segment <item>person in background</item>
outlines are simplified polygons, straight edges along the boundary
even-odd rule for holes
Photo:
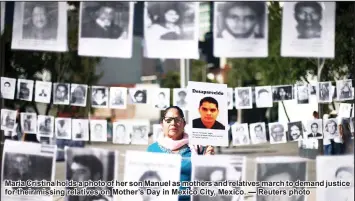
[[[147,150],[148,152],[152,152],[174,154],[180,154],[183,158],[190,158],[192,154],[207,155],[214,155],[214,148],[211,146],[204,147],[198,146],[190,146],[189,141],[188,135],[185,131],[185,127],[186,123],[184,117],[183,111],[179,107],[175,106],[171,106],[164,110],[162,120],[161,118],[161,123],[163,130],[164,136],[158,138],[156,142],[150,145]],[[189,159],[187,160],[183,159],[181,163],[181,172],[180,181],[191,181],[191,160]],[[190,201],[190,196],[188,195],[179,195],[179,201]],[[180,187],[181,190],[186,189],[186,187]]]
[[[340,152],[340,154],[353,154],[354,152],[352,135],[350,125],[350,119],[348,118],[341,118],[340,120],[339,118],[339,123],[338,127],[339,133],[339,138],[341,139],[337,139],[335,140],[340,141],[344,142],[340,144],[336,144],[337,147],[336,148],[337,153]]]
[[[340,131],[338,136],[334,137],[333,142],[333,147],[332,145],[333,150],[333,154],[336,155],[341,155],[345,153],[345,149],[344,138],[347,136],[344,136],[343,127],[342,125],[344,124],[343,119],[340,119],[341,123],[338,126],[339,131]],[[336,111],[332,111],[329,115],[329,118],[336,118],[337,116],[337,115]]]
[[[332,139],[324,138],[323,141],[323,149],[324,155],[333,155],[334,151],[334,140]],[[329,116],[330,115],[326,114],[323,116],[323,120],[325,120],[329,118]]]

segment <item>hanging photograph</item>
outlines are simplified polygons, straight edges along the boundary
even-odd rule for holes
[[[15,110],[1,109],[1,130],[13,130],[16,122],[17,111]]]
[[[80,18],[78,50],[78,54],[84,56],[108,57],[123,58],[131,58],[132,56],[133,21],[134,9],[134,2],[92,2],[86,1],[80,3]]]
[[[70,97],[70,105],[75,106],[86,107],[87,99],[87,92],[88,86],[83,84],[71,84],[70,88],[71,92]]]
[[[332,139],[341,137],[339,135],[338,126],[338,122],[337,118],[331,118],[333,119],[328,119],[324,120],[323,126],[324,138],[327,139]]]
[[[273,99],[271,86],[262,86],[258,87],[255,87],[255,100],[257,108],[268,108],[273,106]]]
[[[269,183],[273,182],[286,181],[294,182],[298,181],[308,181],[307,168],[307,159],[296,157],[278,157],[273,156],[269,157],[256,157],[256,180],[260,182],[264,182]],[[302,201],[306,201],[306,196],[300,193],[295,195],[289,196],[288,194],[284,195],[280,194],[276,195],[270,194],[266,195],[258,194],[256,196],[255,201],[276,200],[285,200]],[[265,186],[261,185],[259,188],[265,192],[269,192],[274,191],[281,192],[282,190],[291,191],[292,187],[278,186]],[[293,187],[298,192],[304,192],[305,187]]]
[[[285,85],[281,86],[272,86],[273,98],[273,102],[276,102],[288,100],[292,100],[293,98],[293,86],[291,85]]]
[[[321,119],[315,119],[313,120],[308,120],[307,122],[306,133],[304,133],[304,139],[323,139],[323,120]]]
[[[17,190],[21,188],[24,190],[40,190],[44,189],[48,192],[56,189],[53,187],[41,187],[27,186],[22,187],[16,186],[4,186],[4,180],[19,181],[50,181],[55,182],[55,175],[56,159],[57,149],[56,145],[52,145],[29,142],[10,140],[6,140],[4,146],[2,158],[1,184],[2,184],[1,190],[4,192],[7,190]],[[1,200],[21,201],[25,200],[28,201],[53,201],[53,195],[33,195],[29,194],[25,195],[9,195],[1,192]]]
[[[58,105],[69,105],[70,96],[69,92],[70,84],[66,83],[53,83],[53,104]]]
[[[339,101],[352,100],[354,99],[354,91],[352,89],[352,80],[350,79],[346,80],[340,80],[336,82],[336,90],[337,98]]]
[[[118,174],[119,174],[117,165],[118,157],[119,152],[104,149],[96,148],[82,148],[70,147],[66,146],[64,151],[65,163],[65,177],[67,181],[71,181],[75,182],[84,183],[88,181],[97,182],[97,181],[106,182],[116,181],[118,178]],[[106,193],[108,192],[112,192],[113,186],[106,185],[102,185],[78,186],[72,185],[74,186],[65,187],[69,190],[77,192],[82,192],[86,190],[94,192],[106,192],[95,196],[91,196],[88,194],[84,194],[81,196],[72,196],[66,195],[65,200],[70,201],[85,200],[110,201],[117,200],[117,197],[113,196],[112,193]]]
[[[350,118],[350,116],[355,116],[351,114],[352,108],[353,107],[352,104],[348,103],[340,103],[339,105],[338,114],[338,118]],[[354,114],[354,111],[353,112]]]
[[[183,58],[188,59],[198,59],[199,57],[198,45],[199,27],[199,2],[145,2],[144,19],[144,56],[148,58],[154,58],[177,59]]]
[[[95,142],[107,142],[107,121],[105,120],[90,120],[90,141]]]
[[[0,19],[1,17],[0,26],[1,30],[0,31],[0,35],[2,35],[4,31],[5,25],[5,10],[6,2],[0,2],[0,10],[1,8],[0,13]]]
[[[36,134],[37,132],[37,114],[35,113],[20,113],[20,119],[22,131],[23,133],[27,133]]]
[[[304,130],[302,121],[299,121],[295,122],[290,122],[286,125],[288,125],[288,141],[298,141],[303,139],[303,132]]]
[[[53,116],[39,115],[38,114],[37,125],[37,135],[39,135],[39,137],[46,137],[53,138],[54,134],[54,118]]]
[[[285,143],[287,142],[286,130],[285,125],[281,124],[283,123],[275,122],[277,123],[268,123],[269,131],[270,140],[270,144],[274,144]]]
[[[233,88],[227,88],[227,102],[228,110],[232,110],[234,106],[234,93]]]
[[[216,2],[214,5],[214,18],[213,22],[214,38],[214,56],[218,57],[239,58],[268,57],[268,23],[267,6],[266,2],[256,2],[238,1],[236,2]]]
[[[135,88],[130,88],[128,89],[129,94],[129,98],[128,99],[130,104],[147,104],[148,102],[148,91],[147,89]]]
[[[15,4],[12,39],[11,48],[14,49],[28,50],[47,51],[64,52],[68,50],[67,39],[67,21],[68,6],[66,2],[16,2]]]
[[[191,127],[192,125],[189,135],[190,143],[208,146],[208,145],[215,146],[228,146],[228,131],[227,124],[228,126],[227,85],[225,84],[220,84],[200,82],[195,82],[189,81],[187,88],[187,95],[189,116],[188,123]]]
[[[71,118],[56,118],[55,121],[55,138],[58,139],[64,139],[71,140],[71,131],[72,127],[71,122]]]
[[[184,112],[187,108],[187,102],[186,98],[187,96],[187,92],[185,88],[174,88],[173,91],[173,105],[180,107]]]
[[[123,87],[110,87],[110,93],[109,97],[110,99],[109,104],[109,108],[114,109],[126,109],[127,107],[127,88]]]
[[[164,137],[163,129],[162,128],[161,124],[153,124],[153,137],[152,135],[154,143],[156,141],[160,138]]]
[[[154,105],[154,108],[161,110],[164,110],[170,106],[170,88],[158,88],[153,90],[154,92],[152,93],[155,93],[151,96],[153,99],[151,103],[155,104]]]
[[[51,97],[52,88],[52,84],[51,82],[37,81],[35,83],[35,100],[36,102],[45,103],[50,103]]]
[[[150,122],[147,120],[134,120],[136,121],[132,122],[132,129],[131,140],[131,144],[140,145],[148,145],[149,138],[148,135],[150,131]]]
[[[332,86],[331,82],[320,82],[316,85],[317,95],[317,99],[319,103],[328,103],[332,102]]]
[[[252,144],[256,144],[265,143],[267,142],[266,133],[266,126],[264,122],[260,122],[256,123],[253,123],[249,124],[250,139],[251,139]]]
[[[113,140],[112,140],[114,144],[130,144],[131,140],[132,126],[131,122],[123,120],[119,120],[121,121],[115,122],[113,124]]]
[[[18,78],[17,87],[17,99],[27,101],[32,101],[33,97],[34,80],[33,82],[33,80],[19,79]]]
[[[87,119],[72,119],[72,140],[75,141],[89,141],[89,120]]]
[[[250,144],[249,129],[247,122],[242,124],[236,123],[231,126],[232,136],[232,143],[234,146],[243,145],[248,145]]]
[[[252,88],[250,87],[238,87],[236,88],[235,89],[235,108],[238,109],[251,109],[253,106],[253,97]]]
[[[94,108],[108,108],[109,94],[109,89],[108,87],[96,86],[92,86],[91,89],[91,96],[92,94],[91,103],[91,107]]]
[[[5,77],[1,77],[1,86],[0,97],[4,99],[9,99],[13,100],[15,95],[16,83],[16,79],[12,78]]]
[[[335,11],[336,3],[334,2],[299,1],[297,2],[284,2],[282,16],[282,29],[281,56],[286,57],[304,57],[308,58],[312,57],[319,58],[334,58],[335,54]]]
[[[296,86],[295,92],[297,95],[297,103],[300,104],[308,104],[309,102],[310,95],[309,86],[308,84],[299,84],[297,85]]]

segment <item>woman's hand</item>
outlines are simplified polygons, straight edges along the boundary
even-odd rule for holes
[[[216,153],[214,151],[214,147],[212,146],[207,146],[206,150],[204,155],[213,155]]]

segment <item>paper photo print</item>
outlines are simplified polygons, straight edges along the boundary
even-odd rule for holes
[[[66,176],[66,180],[71,180],[76,182],[95,181],[102,181],[106,182],[113,181],[117,179],[118,171],[117,163],[118,157],[118,151],[114,151],[96,148],[85,148],[67,147],[66,145],[65,150]],[[112,194],[108,194],[96,196],[95,197],[83,194],[85,195],[81,196],[84,200],[101,200],[112,201],[116,199]],[[86,188],[87,190],[100,191],[107,191],[112,192],[113,187],[108,185],[102,186],[91,186]],[[67,190],[73,190],[79,191],[83,189],[83,187],[72,186],[74,187],[67,187]],[[66,200],[70,201],[74,201],[77,197],[67,195]]]
[[[38,114],[37,125],[37,135],[39,135],[41,137],[46,137],[53,138],[54,134],[54,118],[53,116],[39,115]]]
[[[96,86],[92,86],[91,89],[91,106],[94,108],[108,108],[109,94],[109,89],[108,87]]]
[[[89,120],[87,119],[72,119],[72,140],[75,141],[89,141]]]
[[[13,130],[16,123],[17,110],[2,109],[1,110],[1,130]]]
[[[282,25],[282,29],[281,56],[286,57],[303,57],[330,58],[334,58],[335,52],[335,2],[307,1],[308,2],[300,1],[295,2],[286,2],[283,4]]]
[[[66,2],[16,2],[15,6],[12,39],[12,49],[32,50],[43,51],[48,51],[63,52],[68,50],[67,42],[67,10],[68,10]]]
[[[71,91],[70,98],[70,105],[76,106],[85,107],[87,102],[87,95],[88,87],[87,85],[79,84],[71,84],[70,91]]]
[[[267,142],[266,135],[266,126],[264,122],[257,122],[259,123],[255,123],[249,124],[249,130],[251,142],[252,144],[256,144],[265,143]]]
[[[328,103],[332,102],[332,86],[331,82],[320,82],[316,85],[317,89],[317,99],[319,103]]]
[[[270,140],[270,144],[275,144],[286,143],[287,141],[286,130],[287,132],[285,125],[281,123],[277,122],[273,123],[270,123],[268,124]]]
[[[105,120],[90,120],[90,141],[97,142],[107,142],[107,121]]]
[[[16,83],[16,79],[12,78],[5,77],[1,77],[1,90],[0,97],[3,99],[9,99],[13,100],[15,96]],[[2,2],[0,3],[4,3],[6,2]]]
[[[109,108],[114,109],[126,109],[127,107],[127,88],[123,87],[110,87],[110,91],[109,100],[110,98],[109,104]]]
[[[234,92],[233,88],[227,88],[227,102],[228,110],[232,110],[234,106]]]
[[[113,143],[116,144],[130,144],[131,140],[132,127],[132,123],[134,122],[124,121],[126,120],[121,120],[117,122],[114,122],[113,125]]]
[[[293,98],[293,86],[291,85],[284,85],[282,86],[272,86],[272,90],[273,94],[272,93],[273,101],[276,102],[288,100],[292,100]]]
[[[250,87],[238,87],[236,88],[235,89],[235,108],[238,109],[250,109],[253,107],[253,103],[252,98],[253,100],[252,88]]]
[[[10,130],[4,130],[4,136],[12,137],[16,137],[14,136],[18,137],[17,128],[19,126],[17,122],[14,127],[14,129]]]
[[[298,180],[303,181],[307,181],[307,163],[306,159],[301,158],[297,157],[277,157],[274,156],[270,157],[256,157],[256,180],[262,183],[264,182],[268,183],[272,182],[287,181],[295,182]],[[292,196],[286,195],[256,195],[255,201],[276,200],[286,200],[305,201],[307,198],[303,195],[290,195]],[[278,187],[276,186],[270,187],[265,184],[261,184],[260,188],[268,191],[274,189],[280,190],[285,189],[287,192],[291,191],[293,187],[286,187],[282,186]],[[301,191],[305,189],[305,187],[296,187],[296,191]]]
[[[154,94],[151,97],[153,98],[152,103],[154,104],[154,108],[161,110],[164,110],[170,106],[170,88],[159,88],[154,90]]]
[[[168,59],[187,58],[193,59],[199,57],[198,47],[199,25],[199,2],[145,2],[144,17],[144,56],[148,58],[164,58]]]
[[[33,95],[34,82],[33,80],[19,79],[18,78],[17,85],[17,99],[27,101],[32,101]]]
[[[150,131],[150,125],[149,121],[139,120],[134,120],[136,121],[132,122],[132,129],[131,140],[131,144],[140,145],[147,145],[148,143],[148,135]]]
[[[70,84],[66,83],[53,83],[53,103],[59,105],[69,105],[70,96],[69,92]]]
[[[192,174],[191,176],[193,181],[209,181],[215,184],[225,181],[244,181],[246,177],[246,157],[241,156],[225,155],[211,156],[202,156],[198,155],[193,157]],[[227,186],[223,185],[215,185],[207,188],[216,193],[216,195],[212,200],[228,200],[243,201],[245,196],[239,195],[218,195],[218,192],[222,190],[227,191],[232,190],[244,190],[243,187],[234,187],[230,185]],[[204,201],[209,198],[211,199],[211,196],[207,195],[192,195],[192,201]],[[198,193],[203,188],[207,187],[192,187],[192,190],[197,190]]]
[[[129,103],[132,104],[147,104],[148,102],[148,90],[146,89],[134,88],[130,88],[129,91]]]
[[[36,81],[35,84],[35,100],[36,102],[45,103],[50,103],[51,97],[52,87],[52,83],[50,82],[40,81]]]
[[[347,155],[343,156],[318,156],[316,159],[316,167],[317,171],[316,175],[317,181],[338,182],[336,181],[349,182],[352,186],[330,187],[326,188],[321,186],[322,187],[317,187],[316,191],[316,195],[317,201],[323,201],[340,200],[338,201],[354,200],[354,190],[353,186],[354,180],[354,159],[353,155]]]
[[[21,124],[22,132],[27,133],[36,134],[37,132],[37,114],[35,113],[20,113],[20,120]]]
[[[237,146],[238,145],[248,145],[250,144],[249,129],[247,122],[242,124],[236,123],[231,126],[231,127],[233,143],[232,144]]]
[[[160,138],[164,137],[163,129],[162,128],[161,124],[153,124],[153,139],[154,143],[156,141]]]
[[[327,139],[333,139],[337,137],[339,137],[338,125],[338,121],[337,118],[333,118],[329,119],[323,120],[323,128],[324,138]]]
[[[259,87],[255,87],[255,94],[256,106],[259,108],[268,108],[273,106],[273,96],[271,86],[261,86]]]
[[[71,131],[72,127],[71,122],[72,121],[71,118],[56,118],[55,121],[55,135],[56,139],[65,139],[70,140],[72,137]]]
[[[310,88],[308,84],[298,84],[297,86],[296,84],[295,90],[297,102],[299,104],[308,104],[309,102],[310,96],[310,92],[309,88]]]
[[[266,57],[268,56],[268,27],[267,6],[265,2],[253,2],[239,1],[237,2],[217,2],[214,6],[214,22],[213,26],[214,32],[214,56],[219,57],[237,58]]]
[[[337,99],[341,101],[348,100],[352,100],[354,97],[353,91],[352,88],[353,88],[352,84],[352,80],[350,79],[346,80],[341,80],[336,82],[336,89]]]
[[[346,103],[340,103],[339,106],[338,113],[338,117],[347,117],[349,118],[351,116],[352,104]]]
[[[129,182],[137,182],[141,183],[148,182],[150,183],[155,182],[166,182],[170,181],[172,182],[179,181],[180,177],[180,172],[182,156],[178,154],[153,153],[142,151],[132,151],[128,150],[126,153],[125,162],[124,168],[125,168],[123,180]],[[144,187],[144,185],[123,187],[130,190],[138,190],[138,192],[142,192],[142,194],[139,193],[135,195],[122,195],[122,200],[139,201],[143,200],[154,201],[152,200],[161,201],[178,201],[178,195],[174,195],[170,192],[169,195],[164,195],[161,190],[165,189],[172,193],[172,189],[178,190],[179,186],[173,185],[167,186]],[[160,192],[159,196],[146,193],[150,193],[148,189],[152,190],[156,192]]]
[[[84,56],[108,57],[125,58],[131,58],[132,54],[133,17],[134,7],[134,2],[81,2],[80,7],[79,45],[78,54]]]
[[[303,125],[302,121],[297,121],[295,122],[289,122],[287,125],[288,129],[287,136],[288,141],[298,141],[303,139],[304,128]]]
[[[227,84],[220,84],[197,82],[193,82],[189,81],[187,86],[188,100],[189,121],[188,123],[191,127],[189,135],[192,144],[206,145],[219,146],[228,146],[228,121]]]
[[[323,139],[323,120],[321,119],[315,119],[313,120],[308,120],[307,122],[306,133],[304,133],[304,139]]]
[[[173,105],[176,106],[180,107],[183,111],[187,109],[187,101],[186,96],[187,98],[187,93],[186,88],[174,88],[173,91]]]

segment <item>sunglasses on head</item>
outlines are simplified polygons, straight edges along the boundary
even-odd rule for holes
[[[174,119],[174,122],[179,123],[180,123],[184,120],[180,117],[165,117],[164,120],[165,121],[168,123],[171,123]]]

